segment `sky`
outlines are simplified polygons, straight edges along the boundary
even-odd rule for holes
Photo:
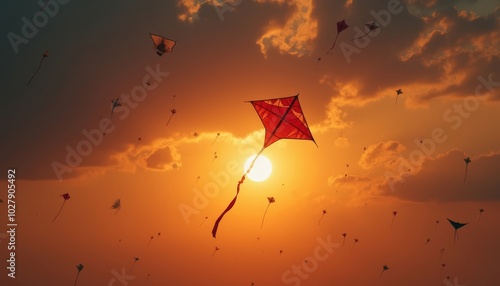
[[[89,4],[83,1],[51,0],[22,2],[4,1],[0,4],[1,18],[0,134],[2,139],[0,174],[0,229],[1,285],[142,285],[496,285],[500,284],[497,269],[500,264],[500,172],[500,28],[500,0],[344,0],[234,0],[104,1]],[[211,232],[216,220],[235,195],[246,159],[263,149],[265,128],[250,101],[298,95],[303,114],[315,141],[282,139],[266,147],[262,154],[273,163],[270,178],[258,183],[247,178],[241,185],[237,202],[220,223],[215,239]],[[149,33],[175,41],[172,51],[158,56]],[[458,230],[458,239],[449,220],[467,224]],[[349,28],[338,33],[337,23],[344,19]],[[118,99],[122,105],[112,108],[112,100]],[[370,31],[365,24],[375,24],[378,28]],[[120,199],[120,209],[111,208]],[[14,269],[8,260],[14,254]]]

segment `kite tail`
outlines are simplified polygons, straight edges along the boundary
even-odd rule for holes
[[[174,114],[172,113],[168,121],[167,122],[166,126],[168,126]]]
[[[324,214],[323,214],[320,219],[318,223],[319,226],[320,224],[320,223],[324,216]]]
[[[130,272],[131,272],[134,266],[136,261],[134,261],[129,271]]]
[[[219,224],[222,219],[227,212],[231,210],[235,203],[238,196],[240,190],[240,186],[244,181],[247,175],[253,167],[256,160],[264,150],[264,146],[254,158],[249,167],[241,178],[240,181],[238,181],[236,194],[232,201],[231,201],[227,207],[218,218],[216,221],[212,230],[212,234],[215,239],[216,235]]]
[[[211,146],[216,142],[219,136],[218,134],[215,139],[210,145]]]
[[[267,212],[270,205],[270,203],[269,203],[265,211],[261,224],[261,228],[262,230],[264,220]]]
[[[342,247],[343,247],[345,243],[345,236],[343,240]]]
[[[391,223],[390,229],[392,229],[393,224],[395,219],[395,216],[394,216]]]
[[[464,178],[464,184],[466,182],[467,170],[467,164],[466,166]]]
[[[351,39],[354,40],[355,40],[365,37],[367,35],[369,35],[367,34],[371,31],[368,31],[368,32],[361,36],[356,38]]]
[[[379,280],[382,276],[384,272],[384,270],[383,270],[379,278]]]
[[[327,54],[332,54],[330,52],[334,47],[336,43],[337,39],[339,35],[339,34],[338,32],[335,38],[334,42],[332,46],[327,52]]]
[[[46,57],[43,57],[40,62],[38,67],[34,74],[32,76],[27,84],[28,86],[34,78],[35,76],[38,72],[41,67],[42,63],[45,58]]]
[[[52,222],[54,222],[61,212],[63,208],[66,201],[67,200],[65,200],[62,205],[59,211],[54,218]]]
[[[398,94],[395,101],[395,106],[397,104],[398,96]]]
[[[80,271],[78,271],[75,281],[74,286],[78,285],[77,284],[78,279]]]

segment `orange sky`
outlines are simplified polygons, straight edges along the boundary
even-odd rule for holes
[[[498,168],[500,164],[499,110],[499,1],[491,1],[359,1],[267,0],[225,1],[190,0],[107,3],[91,4],[50,0],[47,21],[29,36],[24,25],[39,8],[35,3],[3,4],[2,85],[0,132],[3,138],[0,183],[6,187],[7,169],[16,167],[16,279],[8,278],[6,266],[0,272],[0,285],[71,285],[76,279],[78,263],[85,265],[78,278],[78,285],[431,285],[497,285],[500,281],[495,272],[500,262],[499,238],[500,201]],[[261,183],[245,180],[235,207],[223,218],[216,239],[210,233],[216,219],[233,198],[247,158],[261,149],[265,131],[253,107],[246,101],[297,95],[317,145],[307,140],[280,140],[262,152],[273,163],[272,177]],[[7,188],[1,193],[0,254],[4,267],[7,254]],[[157,56],[148,33],[158,34],[177,41],[172,53]],[[112,122],[105,137],[99,130],[100,121],[110,117],[111,100],[119,97],[123,106],[114,108]],[[325,54],[337,36],[336,23],[344,19],[350,28],[340,33],[331,55]],[[459,238],[454,245],[453,227],[446,219],[469,223],[459,230]],[[364,34],[365,24],[374,21],[380,28],[357,40],[351,40]],[[67,150],[86,152],[73,166]],[[26,85],[47,49],[49,54],[31,83]],[[277,200],[268,209],[262,230],[260,226],[270,195]],[[62,194],[70,193],[58,218],[52,222],[63,202]],[[119,198],[122,205],[117,214],[110,206]],[[465,157],[471,158],[464,183]],[[44,21],[43,15],[37,13],[33,21]],[[166,127],[173,107],[177,112]],[[404,90],[395,103],[397,88]],[[384,264],[390,267],[381,276]],[[342,232],[347,234],[344,246]]]

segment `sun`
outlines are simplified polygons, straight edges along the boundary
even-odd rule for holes
[[[272,165],[270,161],[266,156],[260,155],[256,160],[253,167],[247,175],[249,179],[256,182],[260,182],[266,180],[270,175],[272,171]],[[244,172],[246,172],[250,166],[255,157],[255,154],[247,159],[244,165]]]

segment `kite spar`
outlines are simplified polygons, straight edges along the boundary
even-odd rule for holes
[[[254,101],[250,101],[258,114],[266,130],[264,145],[254,158],[249,167],[238,182],[235,196],[226,208],[217,219],[212,230],[212,234],[215,239],[217,231],[220,222],[226,213],[231,210],[235,203],[240,190],[241,185],[252,168],[257,158],[259,157],[266,147],[281,139],[292,139],[311,140],[317,145],[310,131],[298,99],[299,94],[288,97]]]

